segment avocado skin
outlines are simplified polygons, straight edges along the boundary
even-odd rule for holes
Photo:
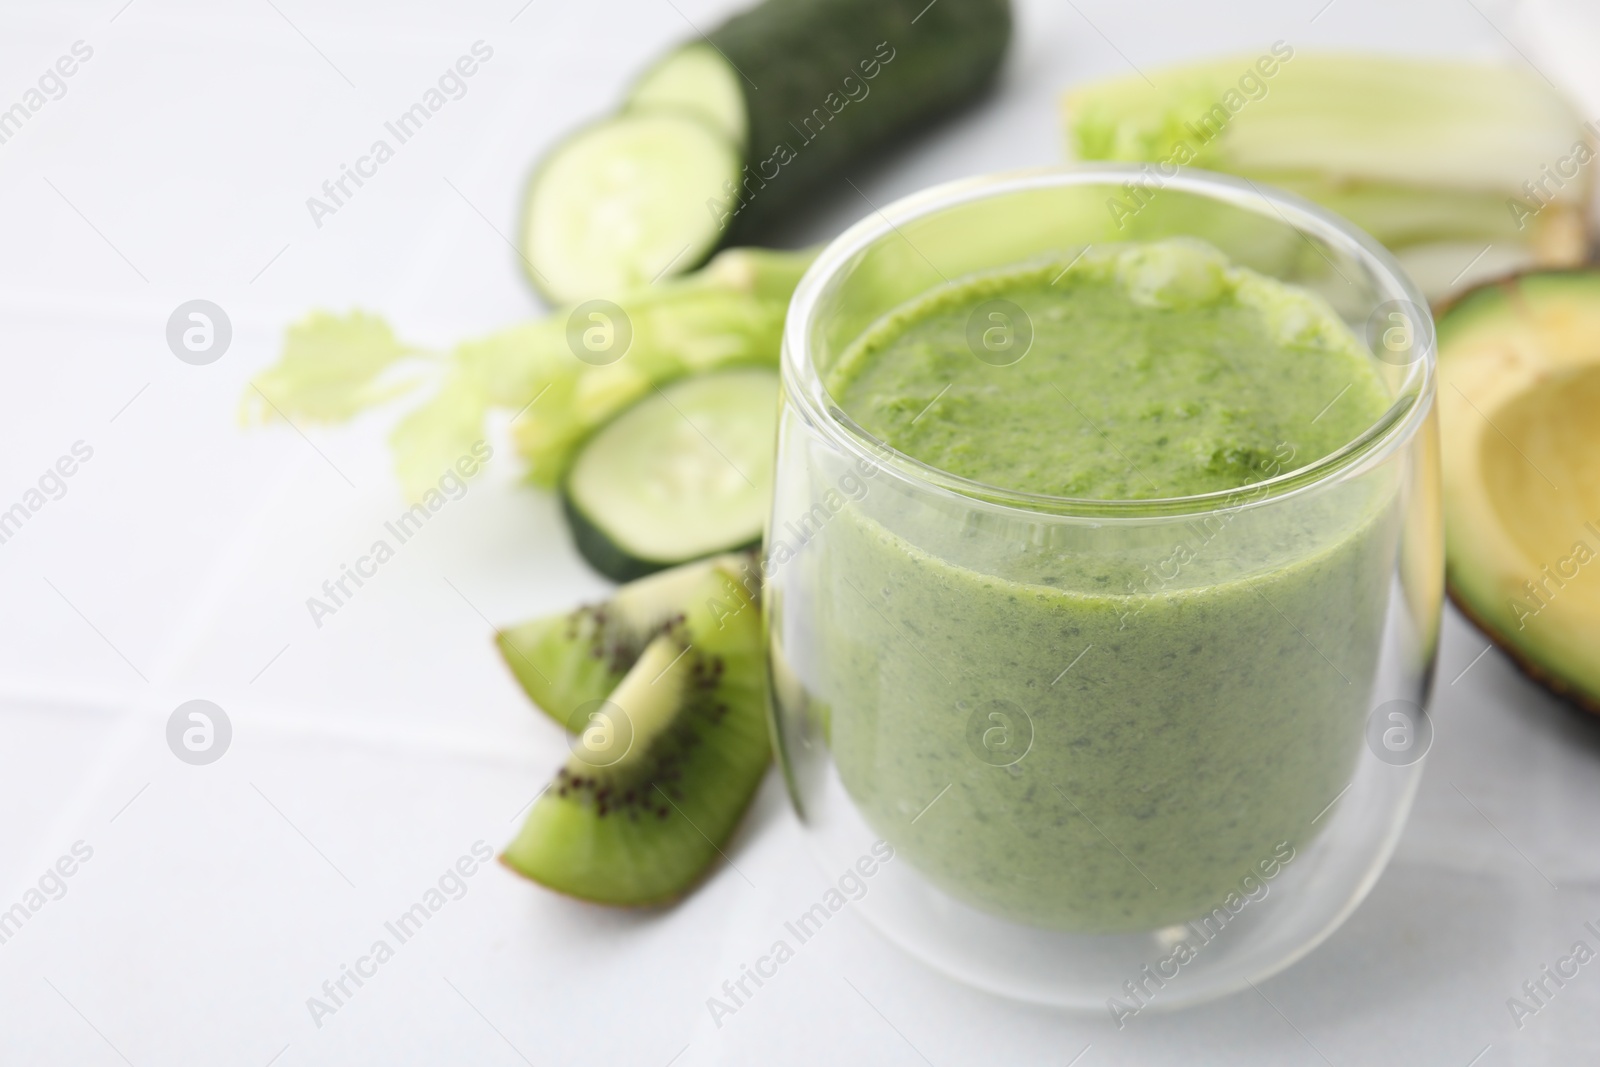
[[[1600,267],[1592,265],[1550,269],[1532,268],[1508,274],[1462,291],[1435,305],[1433,312],[1436,323],[1441,369],[1446,361],[1446,351],[1456,334],[1469,332],[1480,317],[1494,316],[1518,307],[1520,287],[1527,281],[1563,280],[1592,285],[1595,304],[1600,308]],[[1524,676],[1576,710],[1600,717],[1600,694],[1593,693],[1546,666],[1507,637],[1473,604],[1460,579],[1461,560],[1446,556],[1446,594],[1456,609],[1501,651]],[[1600,350],[1600,336],[1595,341]]]

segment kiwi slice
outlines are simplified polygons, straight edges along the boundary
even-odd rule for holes
[[[609,695],[581,701],[565,716],[573,732],[572,754],[532,808],[520,832],[500,858],[510,868],[551,889],[589,901],[628,906],[662,904],[679,898],[704,875],[737,825],[763,775],[770,756],[765,704],[767,683],[759,609],[739,579],[737,564],[717,563],[707,568],[679,601],[679,611],[644,646]]]
[[[653,638],[681,620],[694,590],[718,569],[730,570],[754,587],[754,557],[746,553],[734,553],[689,563],[645,577],[620,587],[611,599],[501,630],[496,635],[496,645],[520,686],[540,709],[564,727],[579,706],[604,698],[615,689]]]

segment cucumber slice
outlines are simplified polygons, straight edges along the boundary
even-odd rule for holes
[[[844,187],[840,176],[884,146],[974,99],[993,81],[1011,34],[1010,0],[768,0],[659,60],[631,90],[623,120],[702,121],[703,135],[642,137],[631,127],[612,136],[603,150],[564,144],[550,162],[561,164],[559,185],[541,171],[530,183],[523,254],[545,277],[534,282],[548,297],[573,302],[607,295],[625,280],[650,281],[665,271],[689,271],[721,245],[757,243],[825,182]]]
[[[740,76],[715,49],[697,42],[671,52],[642,75],[629,92],[625,108],[637,111],[687,111],[722,133],[733,143],[742,147],[746,142],[748,131],[744,97]]]
[[[743,368],[692,377],[655,390],[596,433],[579,452],[562,486],[564,508],[579,551],[594,568],[614,580],[627,581],[680,563],[756,544],[760,538],[770,505],[778,394],[778,375],[764,368]]]
[[[526,195],[521,242],[530,280],[545,297],[556,303],[577,303],[649,284],[670,267],[688,268],[702,263],[723,237],[717,218],[703,204],[722,196],[725,184],[738,179],[740,150],[724,134],[686,113],[637,112],[603,120],[581,129],[556,148],[531,178]]]

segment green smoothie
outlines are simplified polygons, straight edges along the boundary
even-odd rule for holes
[[[951,895],[1005,918],[1056,929],[1096,932],[1150,929],[1206,914],[1285,841],[1298,848],[1352,775],[1373,684],[1396,544],[1393,484],[1371,479],[1255,508],[1251,484],[1333,453],[1381,419],[1391,400],[1369,354],[1321,298],[1232,265],[1206,244],[1174,241],[1092,249],[1073,262],[1033,265],[950,283],[900,308],[869,329],[826,374],[828,390],[848,417],[893,448],[946,472],[1004,489],[1090,499],[1146,499],[1233,490],[1226,506],[1159,524],[1040,524],[907,497],[881,477],[810,542],[817,632],[804,672],[842,782],[869,823],[921,872]]]

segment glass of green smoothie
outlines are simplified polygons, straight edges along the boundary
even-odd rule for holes
[[[797,288],[786,325],[776,492],[764,563],[777,744],[793,805],[827,872],[850,886],[799,920],[805,931],[849,905],[904,948],[959,979],[1025,1000],[1109,1011],[1115,1020],[1233,992],[1290,964],[1330,934],[1372,887],[1400,835],[1432,733],[1426,713],[1441,611],[1442,565],[1432,328],[1424,299],[1380,245],[1340,218],[1289,194],[1216,174],[1089,167],[1010,174],[943,185],[873,213],[829,245]]]

